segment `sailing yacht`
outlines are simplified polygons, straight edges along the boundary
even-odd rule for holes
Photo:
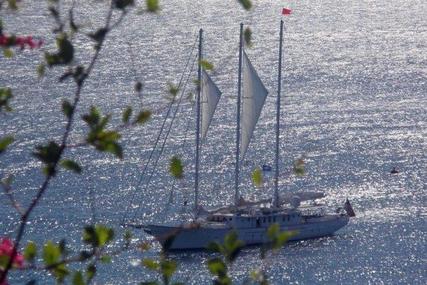
[[[283,21],[281,21],[280,32],[279,57],[278,88],[276,123],[275,180],[274,198],[255,202],[245,201],[239,194],[239,180],[240,164],[245,154],[268,93],[257,73],[243,49],[243,23],[240,26],[239,64],[237,110],[235,188],[234,205],[229,206],[209,211],[202,208],[199,204],[198,198],[199,188],[199,161],[200,133],[205,137],[221,93],[207,73],[201,68],[202,52],[202,29],[199,34],[199,60],[198,79],[199,85],[197,98],[196,119],[196,151],[195,174],[195,219],[179,225],[162,225],[150,224],[142,226],[144,231],[159,241],[161,245],[169,250],[204,249],[213,241],[222,242],[227,234],[231,231],[235,231],[240,239],[246,245],[262,244],[269,241],[266,232],[271,225],[277,223],[282,231],[291,231],[296,232],[290,240],[300,240],[331,235],[346,225],[353,214],[350,203],[347,201],[343,209],[338,209],[329,213],[321,211],[314,206],[304,207],[300,203],[305,200],[311,200],[324,196],[318,193],[304,193],[297,195],[287,195],[280,196],[278,188],[279,160],[280,103]]]

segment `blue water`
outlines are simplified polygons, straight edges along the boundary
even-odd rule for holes
[[[183,201],[192,201],[191,161],[186,164],[185,180],[174,184],[167,174],[168,159],[174,154],[191,157],[192,136],[191,105],[187,100],[181,107],[163,156],[149,186],[140,177],[166,110],[167,81],[177,83],[200,27],[205,29],[204,55],[217,67],[212,75],[223,94],[202,151],[201,202],[204,206],[216,206],[230,203],[233,198],[233,158],[239,22],[249,24],[253,32],[253,47],[246,51],[270,93],[248,152],[242,173],[242,193],[247,198],[270,197],[272,193],[271,181],[267,179],[265,189],[254,189],[250,182],[250,173],[256,165],[273,164],[275,99],[277,68],[278,32],[281,8],[286,5],[293,9],[293,15],[285,18],[281,152],[282,177],[280,182],[282,191],[321,190],[329,195],[322,201],[329,205],[339,205],[349,198],[357,214],[350,224],[332,237],[290,244],[262,265],[257,248],[245,249],[230,271],[237,284],[242,283],[252,269],[265,266],[272,284],[427,284],[427,197],[426,192],[427,154],[427,22],[426,18],[427,2],[418,0],[338,1],[256,1],[252,12],[244,12],[235,1],[162,1],[162,12],[158,15],[129,15],[121,27],[112,34],[83,93],[79,114],[84,114],[92,104],[113,115],[113,122],[119,122],[122,110],[128,105],[151,108],[154,113],[153,120],[145,126],[129,130],[122,140],[126,153],[122,161],[89,149],[72,149],[66,155],[75,159],[85,168],[82,176],[61,172],[32,216],[25,240],[45,241],[66,238],[72,250],[79,250],[82,226],[94,221],[114,227],[119,237],[124,231],[119,225],[123,217],[141,222],[181,221],[187,216]],[[16,138],[13,148],[0,159],[0,176],[10,173],[15,176],[15,195],[26,206],[43,179],[38,164],[31,156],[33,146],[61,136],[65,121],[59,109],[63,99],[72,97],[74,86],[70,82],[56,83],[61,71],[48,71],[48,77],[38,80],[35,69],[43,55],[37,51],[22,51],[12,60],[0,59],[0,86],[11,86],[14,92],[14,113],[0,116],[0,135],[13,134]],[[47,16],[45,1],[25,1],[20,13],[0,12],[7,29],[45,38],[45,50],[54,49],[51,33],[52,22]],[[135,265],[142,256],[157,256],[160,249],[157,245],[146,255],[134,251],[115,257],[113,265],[100,266],[96,284],[133,284],[156,276]],[[175,279],[191,284],[205,284],[212,280],[204,264],[211,254],[194,252],[175,255],[180,265]],[[86,31],[99,26],[105,14],[103,1],[84,1],[75,14]],[[14,235],[18,219],[4,194],[0,194],[0,235]],[[79,62],[88,63],[92,45],[85,37],[77,36]],[[292,161],[301,156],[305,156],[307,175],[299,178],[288,174]],[[143,101],[133,93],[134,68],[138,79],[144,82]],[[74,128],[70,143],[80,142],[86,127],[79,121]],[[21,272],[12,274],[12,284],[22,284],[30,278]],[[53,280],[43,274],[33,273],[44,284],[53,284]],[[144,241],[150,238],[140,231],[133,231],[137,240]],[[393,166],[400,170],[399,175],[389,175]],[[72,1],[63,1],[65,9]]]

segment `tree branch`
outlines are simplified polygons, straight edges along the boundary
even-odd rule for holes
[[[46,177],[28,208],[23,212],[18,230],[18,232],[14,242],[14,247],[11,256],[7,265],[1,273],[0,280],[0,285],[4,282],[12,266],[14,258],[17,256],[17,251],[20,244],[26,228],[30,215],[41,199],[44,196],[45,192],[54,176],[56,171],[51,171]],[[59,154],[57,160],[52,165],[52,169],[56,170],[66,148],[66,143],[70,133],[74,119],[75,112],[79,102],[84,84],[93,69],[105,41],[105,36],[99,42],[91,61],[83,75],[76,83],[77,85],[72,106],[72,111],[67,121],[64,133],[62,137]],[[107,31],[107,34],[110,30],[110,25],[114,7],[113,5],[113,1],[111,1],[104,27]]]

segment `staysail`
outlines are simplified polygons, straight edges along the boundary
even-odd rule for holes
[[[202,114],[201,125],[201,138],[203,139],[205,138],[210,124],[215,111],[217,105],[221,95],[221,92],[215,84],[207,73],[203,69],[202,73],[201,100],[202,98],[201,107]]]
[[[256,124],[261,113],[262,108],[266,99],[268,92],[262,82],[247,56],[245,52],[243,52],[243,100],[243,106],[241,124],[241,159],[243,159],[246,152]]]

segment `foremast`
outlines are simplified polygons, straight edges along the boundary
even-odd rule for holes
[[[194,209],[196,217],[198,212],[199,206],[199,179],[200,145],[200,119],[201,115],[200,108],[201,98],[202,78],[202,66],[201,66],[203,54],[202,55],[202,51],[203,29],[199,29],[199,37],[198,60],[198,80],[196,104],[196,131],[195,138],[196,144],[195,142],[196,147],[195,162],[195,180],[194,178],[195,183],[194,188],[195,186],[195,202]]]
[[[280,26],[280,30],[279,51],[278,74],[278,90],[276,106],[276,130],[275,153],[275,166],[274,187],[274,191],[273,206],[277,208],[279,205],[279,192],[278,188],[279,172],[279,157],[280,147],[279,149],[280,141],[280,125],[281,103],[281,84],[282,78],[281,74],[282,68],[282,53],[283,31],[283,26],[284,22],[281,19]]]
[[[239,202],[240,197],[239,190],[239,184],[240,178],[239,180],[240,164],[240,123],[241,101],[241,96],[242,74],[242,66],[243,44],[243,23],[240,24],[239,48],[239,55],[238,78],[238,86],[237,109],[237,115],[236,120],[237,118],[236,135],[236,150],[235,173],[235,188],[234,203],[236,207]]]

